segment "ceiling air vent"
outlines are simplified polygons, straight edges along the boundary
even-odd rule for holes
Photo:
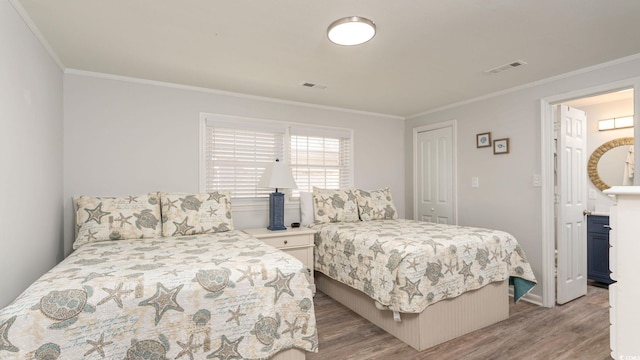
[[[304,87],[318,89],[323,90],[321,89],[326,89],[327,87],[326,85],[322,85],[308,82],[303,82],[305,83],[300,84]]]
[[[524,61],[520,60],[516,60],[484,71],[486,73],[494,75],[504,71],[508,70],[528,64]]]

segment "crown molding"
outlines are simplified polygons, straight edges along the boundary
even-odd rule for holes
[[[65,74],[85,76],[126,82],[150,85],[185,90],[202,92],[220,95],[243,98],[261,101],[314,108],[323,110],[336,111],[361,115],[380,117],[396,120],[406,120],[401,116],[378,113],[324,105],[274,98],[264,96],[252,95],[209,88],[152,80],[102,73],[68,68],[64,70]]]
[[[591,72],[640,59],[640,53],[599,64],[583,68],[558,75],[529,83],[487,94],[477,97],[457,102],[451,104],[436,108],[412,115],[406,117],[405,120],[410,120],[419,117],[442,111],[476,102],[495,97],[511,93],[540,85]]]
[[[66,68],[62,61],[33,21],[24,8],[18,0],[9,0],[9,2],[14,8],[18,14],[37,39],[48,53],[52,60],[56,63],[60,70],[64,72]]]

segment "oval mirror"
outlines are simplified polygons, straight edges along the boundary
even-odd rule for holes
[[[625,137],[608,141],[597,148],[592,154],[587,165],[587,172],[590,179],[594,186],[602,191],[607,189],[614,185],[622,185],[623,181],[624,169],[627,154],[629,149],[624,146],[629,146],[634,144],[634,137]],[[599,162],[603,160],[601,165]]]

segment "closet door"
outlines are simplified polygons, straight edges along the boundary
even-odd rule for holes
[[[418,132],[416,144],[416,191],[414,219],[423,221],[446,224],[455,224],[453,190],[454,192],[453,158],[453,127],[444,127],[431,130]]]

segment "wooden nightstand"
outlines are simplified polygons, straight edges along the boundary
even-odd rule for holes
[[[246,229],[242,231],[247,234],[259,239],[268,244],[290,254],[300,260],[307,268],[309,272],[309,279],[315,294],[314,273],[314,237],[315,231],[307,228],[289,228],[286,230],[272,231],[265,228],[259,228],[255,229]]]

